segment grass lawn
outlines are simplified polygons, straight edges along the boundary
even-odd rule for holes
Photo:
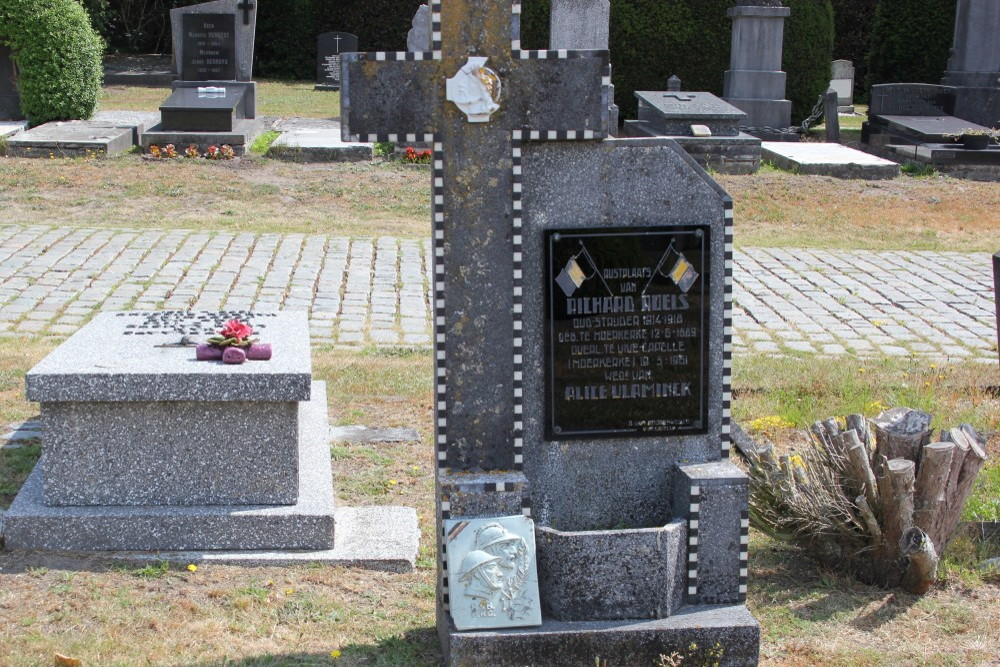
[[[312,360],[316,379],[327,381],[333,423],[416,427],[421,443],[369,445],[333,443],[331,449],[339,501],[351,505],[402,504],[417,508],[422,535],[417,571],[402,575],[324,567],[244,568],[219,565],[123,567],[91,557],[84,560],[0,552],[0,666],[52,665],[55,652],[80,659],[87,665],[423,665],[440,661],[434,624],[434,517],[432,356],[428,349],[369,348],[358,351],[315,345]],[[110,159],[48,160],[0,158],[0,204],[10,222],[81,227],[172,228],[424,238],[429,234],[429,173],[383,164],[295,165],[255,157],[228,163],[146,161],[129,155]],[[1000,640],[1000,575],[975,570],[975,563],[996,553],[962,538],[947,552],[937,586],[924,597],[880,590],[820,568],[796,549],[752,532],[748,604],[762,623],[762,662],[767,665],[994,665]],[[936,176],[867,182],[795,175],[766,169],[754,176],[718,176],[736,202],[736,244],[817,248],[920,249],[996,252],[1000,247],[1000,184],[977,183]],[[989,435],[990,461],[966,517],[1000,520],[1000,436],[1000,372],[995,365],[933,366],[926,361],[841,358],[738,356],[734,361],[734,417],[742,423],[789,423],[758,432],[786,448],[801,446],[803,425],[819,418],[859,411],[872,415],[882,405],[906,404],[933,412],[937,427],[967,422]],[[61,341],[53,337],[0,338],[0,422],[9,423],[37,415],[38,407],[24,400],[24,373]],[[262,114],[332,117],[337,109],[335,94],[313,92],[310,84],[261,83]],[[7,508],[40,454],[39,446],[0,450],[0,509]],[[103,108],[156,109],[165,89],[105,89]]]

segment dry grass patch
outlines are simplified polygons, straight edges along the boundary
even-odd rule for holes
[[[735,202],[735,241],[739,246],[790,247],[816,247],[881,250],[889,249],[972,251],[995,252],[1000,246],[1000,183],[982,183],[939,176],[916,178],[905,176],[889,181],[842,180],[830,177],[798,175],[763,168],[758,174],[750,176],[716,176]]]
[[[349,236],[377,236],[426,237],[430,229],[429,174],[381,164],[293,164],[257,158],[226,162],[198,160],[147,161],[132,155],[108,159],[0,159],[0,203],[10,220],[26,225],[58,223],[80,227],[182,228],[236,232],[323,233]]]

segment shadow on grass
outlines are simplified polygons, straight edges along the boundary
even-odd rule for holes
[[[811,623],[820,623],[840,619],[861,630],[873,630],[893,620],[919,601],[921,597],[900,591],[892,591],[863,583],[850,574],[834,571],[819,563],[800,548],[761,536],[756,540],[755,549],[751,549],[750,597],[758,600],[757,607],[766,615],[771,611],[785,617],[792,628]]]
[[[439,665],[442,661],[435,628],[429,627],[409,631],[400,635],[386,638],[374,644],[351,644],[341,647],[336,658],[331,652],[321,653],[300,652],[275,655],[269,654],[233,660],[228,659],[191,663],[187,667],[304,667],[361,665],[377,667]]]

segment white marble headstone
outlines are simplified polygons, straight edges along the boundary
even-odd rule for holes
[[[523,516],[494,518],[445,521],[448,567],[450,610],[456,629],[463,630],[535,626],[541,623],[533,520]]]

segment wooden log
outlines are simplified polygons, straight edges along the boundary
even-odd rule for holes
[[[825,427],[823,425],[822,421],[815,421],[811,427],[811,431],[818,441],[829,451],[831,447],[831,442],[829,437],[827,436]]]
[[[927,593],[935,581],[939,558],[938,554],[931,540],[920,528],[913,526],[904,533],[901,539],[900,550],[901,556],[907,560],[905,575],[902,582],[905,589],[912,593],[919,594]]]
[[[878,507],[877,485],[875,476],[870,465],[869,454],[864,444],[859,438],[857,432],[853,429],[844,432],[841,437],[841,441],[847,452],[854,478],[858,485],[858,490],[863,493],[870,507]]]
[[[831,440],[841,433],[841,430],[838,422],[836,418],[830,417],[822,422],[828,436]]]
[[[867,421],[863,415],[857,414],[847,415],[845,421],[848,430],[853,430],[858,434],[859,440],[867,447],[865,448],[871,450],[871,436]]]
[[[903,563],[900,547],[902,535],[912,527],[915,462],[902,458],[896,458],[889,461],[883,470],[883,476],[878,479],[880,513],[882,520],[884,541],[879,564],[885,583],[891,587],[898,586],[902,579],[903,571]]]
[[[881,544],[883,540],[883,534],[877,520],[871,507],[863,494],[856,497],[855,502],[863,521],[869,532],[871,544],[877,546]]]
[[[929,443],[931,434],[930,425],[933,417],[926,412],[903,407],[898,407],[883,412],[874,420],[876,445],[876,451],[890,460],[897,458],[903,458],[917,463],[922,447]]]
[[[923,448],[919,469],[915,484],[913,524],[927,535],[938,553],[944,549],[936,530],[937,518],[947,507],[948,501],[946,494],[947,484],[951,469],[951,464],[956,447],[953,442],[940,442],[929,444]]]
[[[970,450],[969,441],[965,433],[958,429],[950,429],[941,431],[941,440],[944,442],[954,442],[955,448],[952,459],[945,495],[949,499],[954,497],[963,463]]]

